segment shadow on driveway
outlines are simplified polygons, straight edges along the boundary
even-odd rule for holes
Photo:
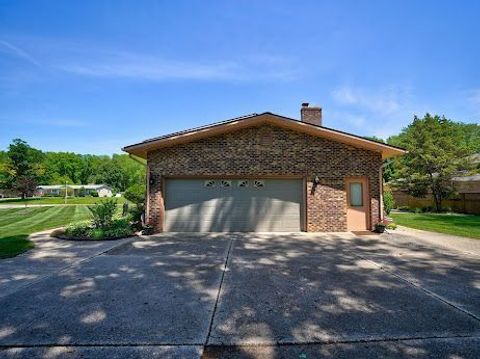
[[[478,259],[434,248],[375,238],[358,238],[348,234],[225,234],[203,235],[170,234],[126,244],[0,299],[0,346],[7,348],[6,355],[44,354],[56,347],[62,358],[68,348],[79,356],[89,353],[122,357],[152,357],[152,351],[162,348],[164,357],[199,357],[201,347],[206,344],[204,358],[237,358],[400,357],[480,357],[479,343],[480,323],[475,317],[479,310],[479,264]],[[230,257],[223,277],[226,254]]]

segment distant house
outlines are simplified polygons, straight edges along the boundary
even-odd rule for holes
[[[37,186],[36,193],[37,196],[57,196],[64,192],[66,186],[70,196],[70,192],[73,196],[78,196],[83,187],[85,195],[90,195],[95,192],[98,193],[98,197],[112,197],[113,193],[111,187],[105,184],[89,184],[85,185],[43,185]]]
[[[0,189],[0,198],[12,198],[19,197],[20,195],[17,191],[6,189]]]

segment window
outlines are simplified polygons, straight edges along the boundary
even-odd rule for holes
[[[221,184],[220,182],[221,187],[231,187],[231,181],[229,180],[221,180]]]
[[[215,184],[215,180],[206,180],[204,183],[204,187],[215,187],[216,183]]]
[[[249,183],[248,184],[248,180],[239,180],[238,183],[238,187],[248,187]]]
[[[359,207],[363,206],[363,192],[362,183],[358,182],[353,182],[351,183],[350,184],[350,206],[355,207]]]
[[[263,188],[264,186],[265,185],[263,180],[254,180],[254,187],[257,188]]]

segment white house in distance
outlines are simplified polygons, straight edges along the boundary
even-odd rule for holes
[[[99,197],[112,197],[113,193],[111,187],[105,184],[98,184],[76,185],[43,185],[37,186],[35,194],[38,196],[59,195],[63,192],[66,186],[69,191],[73,192],[73,196],[78,196],[80,189],[84,188],[86,195],[90,195],[92,192],[96,191]]]

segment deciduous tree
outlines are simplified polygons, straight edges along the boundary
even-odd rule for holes
[[[467,158],[471,150],[465,145],[461,130],[455,123],[443,117],[427,114],[422,118],[414,117],[413,123],[403,130],[394,142],[406,148],[408,153],[398,161],[398,170],[395,174],[400,184],[413,196],[422,197],[428,193],[432,194],[437,212],[442,210],[442,202],[453,190],[451,183],[452,177],[468,167]]]

